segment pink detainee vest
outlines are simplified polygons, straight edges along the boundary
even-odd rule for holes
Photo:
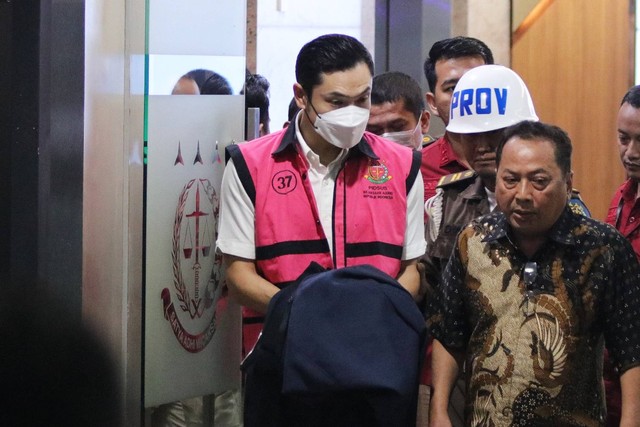
[[[227,158],[231,157],[244,188],[255,207],[255,228],[256,264],[258,273],[276,286],[282,287],[294,282],[313,261],[328,269],[357,265],[370,264],[396,279],[400,270],[406,224],[407,195],[419,172],[421,158],[420,154],[367,132],[357,146],[352,148],[336,178],[333,212],[333,257],[323,230],[310,182],[307,178],[307,163],[296,140],[294,125],[286,129],[246,143],[227,147]],[[250,349],[253,345],[245,343],[245,349]]]

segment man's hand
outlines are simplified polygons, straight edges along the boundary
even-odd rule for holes
[[[411,294],[414,300],[418,301],[421,299],[420,288],[420,276],[417,267],[417,258],[412,260],[404,261],[403,260],[400,271],[396,280]]]
[[[448,414],[448,408],[450,395],[459,372],[462,359],[462,353],[451,351],[445,347],[436,339],[434,339],[432,350],[432,376],[433,388],[430,402],[429,421],[430,427],[448,427],[452,425]]]
[[[229,295],[240,304],[261,313],[266,313],[270,299],[280,290],[276,286],[263,278],[256,272],[255,261],[224,254],[224,260],[226,267],[226,280],[229,290]]]
[[[622,397],[621,422],[619,427],[636,427],[640,426],[640,366],[636,366],[624,372],[620,378]]]

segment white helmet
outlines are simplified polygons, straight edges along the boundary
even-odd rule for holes
[[[522,79],[512,69],[499,65],[483,65],[471,69],[462,76],[455,87],[451,100],[449,121],[447,131],[466,134],[484,132],[504,128],[521,121],[528,120],[538,121],[528,89]]]

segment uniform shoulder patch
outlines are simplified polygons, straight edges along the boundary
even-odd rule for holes
[[[459,172],[443,176],[438,182],[437,186],[438,188],[443,187],[454,184],[457,184],[475,178],[475,172],[471,170]]]
[[[425,134],[424,136],[423,134],[422,144],[422,148],[424,148],[430,145],[436,141],[437,139],[431,136],[432,135]]]

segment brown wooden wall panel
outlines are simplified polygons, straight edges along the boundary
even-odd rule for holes
[[[578,188],[595,218],[604,219],[613,192],[624,179],[624,171],[620,163],[616,146],[616,117],[621,98],[633,82],[633,31],[629,0],[555,0],[533,24],[512,44],[512,68],[520,74],[529,87],[540,120],[563,127],[569,134],[574,144],[573,166],[574,174],[574,187]]]

